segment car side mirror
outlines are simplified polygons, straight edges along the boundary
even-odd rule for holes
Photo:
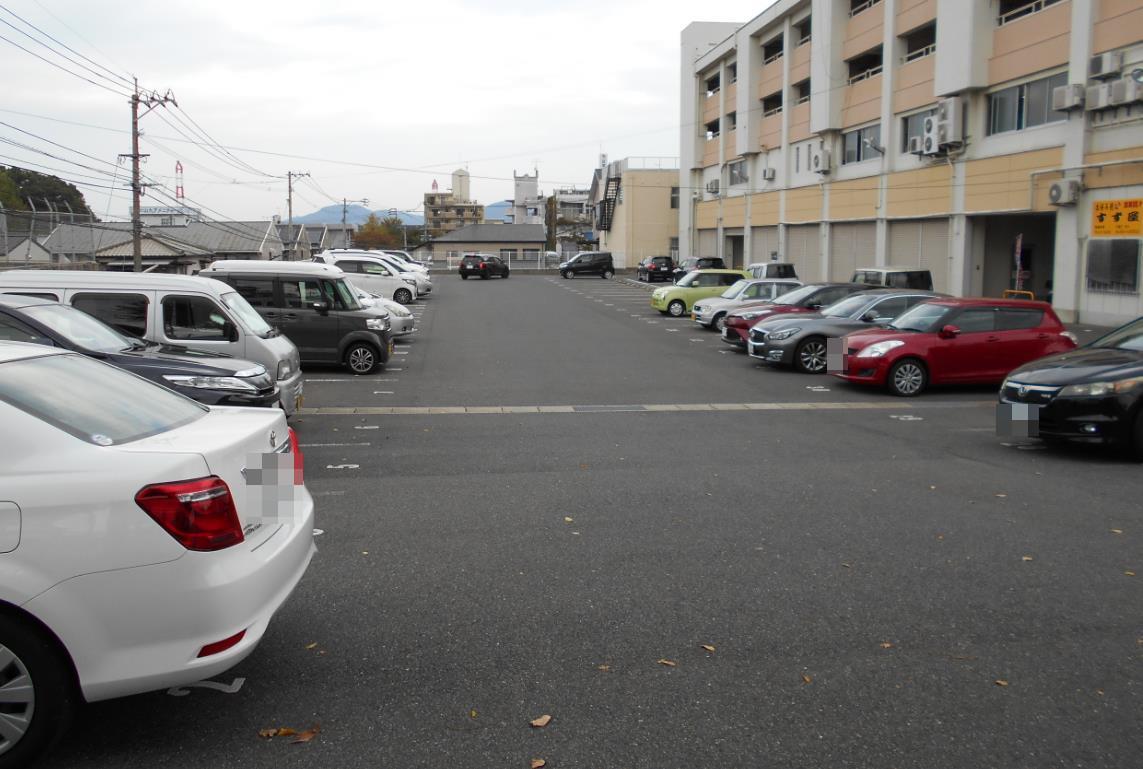
[[[869,323],[874,323],[878,321],[878,316],[876,311],[870,310],[863,315],[862,318],[863,321]]]
[[[819,309],[823,306],[820,302],[818,303],[812,303],[806,306],[809,309],[815,311]]]
[[[315,311],[322,315],[327,315],[330,309],[330,305],[328,301],[319,301],[313,302],[311,306]]]
[[[961,332],[959,328],[953,325],[944,325],[937,334],[942,339],[952,339],[957,337]]]

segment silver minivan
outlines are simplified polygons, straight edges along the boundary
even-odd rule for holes
[[[299,350],[294,343],[268,324],[238,292],[225,283],[207,278],[165,274],[54,270],[10,270],[0,272],[0,292],[45,298],[71,305],[88,313],[130,335],[163,344],[254,361],[274,373],[280,393],[280,404],[288,416],[294,414],[301,404],[303,395]]]

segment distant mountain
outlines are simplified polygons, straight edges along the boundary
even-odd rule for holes
[[[326,206],[315,212],[303,215],[295,215],[292,220],[297,224],[340,224],[342,220],[342,205],[335,204]],[[347,224],[359,225],[365,223],[372,212],[383,219],[389,216],[389,209],[383,208],[372,211],[364,206],[351,204],[345,209]],[[422,216],[397,210],[396,214],[406,226],[422,226],[424,221]]]
[[[508,200],[504,200],[498,202],[485,205],[484,210],[484,217],[486,222],[503,221],[507,221],[506,217],[512,206],[512,201]]]

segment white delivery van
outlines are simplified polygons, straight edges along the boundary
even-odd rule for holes
[[[280,404],[288,416],[294,414],[301,404],[303,393],[299,352],[294,343],[268,324],[236,290],[225,283],[207,278],[163,274],[55,270],[0,270],[0,293],[25,295],[50,299],[77,307],[127,334],[159,343],[180,346],[217,355],[227,355],[260,363],[275,376],[280,392]]]

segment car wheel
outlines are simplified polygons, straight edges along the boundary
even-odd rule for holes
[[[605,269],[602,273],[601,278],[608,280],[614,277],[614,271],[610,269]]]
[[[77,699],[68,663],[52,642],[28,623],[9,616],[0,616],[0,725],[0,768],[9,769],[31,765],[61,737],[70,721]]]
[[[466,274],[461,274],[460,276],[462,280],[467,280],[469,276]]]
[[[1135,417],[1131,444],[1129,448],[1130,455],[1135,461],[1143,462],[1143,405],[1137,411]]]
[[[887,379],[887,386],[892,394],[904,397],[912,397],[921,393],[927,385],[927,372],[922,362],[914,358],[906,358],[897,362],[890,368]]]
[[[509,277],[510,271],[506,269],[503,273],[502,276],[503,279],[507,279]]]
[[[720,334],[723,332],[726,326],[726,316],[725,312],[720,314],[716,315],[711,324],[712,328]]]
[[[345,353],[345,364],[352,373],[360,375],[372,374],[379,366],[380,360],[377,351],[371,344],[361,342],[351,344]]]
[[[393,300],[403,305],[410,304],[414,298],[412,293],[408,288],[403,288],[397,290],[394,294]],[[464,279],[466,276],[462,276]]]
[[[820,337],[812,337],[801,342],[795,350],[794,359],[795,368],[802,373],[813,374],[819,374],[825,372],[827,365],[827,348],[825,340]]]
[[[677,299],[672,301],[668,304],[667,311],[672,317],[682,317],[686,312],[686,307],[685,302]]]
[[[560,273],[561,275],[564,279],[568,279],[570,278],[570,274],[565,271]]]

